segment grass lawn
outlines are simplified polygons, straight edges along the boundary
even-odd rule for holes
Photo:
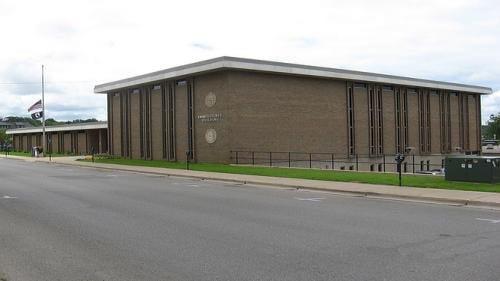
[[[19,151],[17,152],[12,151],[8,153],[9,155],[18,156],[27,157],[31,157],[31,153],[29,152],[21,152]],[[57,153],[55,153],[51,155],[52,157],[56,157],[71,156],[69,155],[61,154]],[[0,152],[0,156],[5,156],[5,152]],[[46,157],[50,156],[49,155],[47,153]]]
[[[388,185],[398,185],[398,174],[369,172],[335,171],[327,170],[303,169],[276,168],[248,166],[237,166],[221,164],[197,163],[189,165],[191,170],[212,172],[266,176],[304,179],[349,182],[353,182]],[[406,186],[429,188],[449,189],[490,192],[500,192],[500,184],[457,182],[444,181],[444,177],[439,176],[421,175],[408,175],[404,174],[402,182]],[[137,166],[160,167],[174,169],[186,169],[186,163],[160,161],[162,160],[143,160],[121,159],[96,159],[95,161],[99,163],[120,164]]]

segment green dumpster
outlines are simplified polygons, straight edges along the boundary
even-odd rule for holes
[[[458,156],[448,156],[445,160],[445,179],[451,181],[481,182],[492,183],[500,183],[500,156],[485,156],[463,155]]]

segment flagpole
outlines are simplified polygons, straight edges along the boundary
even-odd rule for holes
[[[45,156],[46,152],[46,141],[45,122],[45,112],[44,93],[44,65],[42,65],[42,132],[43,132],[42,136],[43,142],[42,140],[43,156]]]

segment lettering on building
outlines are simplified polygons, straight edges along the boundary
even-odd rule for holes
[[[209,113],[211,114],[207,114],[197,115],[197,120],[199,120],[203,123],[214,122],[218,122],[223,120],[223,114],[221,113]]]

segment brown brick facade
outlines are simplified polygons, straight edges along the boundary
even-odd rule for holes
[[[104,153],[108,152],[107,135],[107,129],[93,129],[89,130],[66,131],[54,132],[46,132],[47,142],[47,153],[82,155],[91,154],[93,149],[95,153]],[[20,151],[30,152],[34,146],[42,147],[42,133],[20,133],[13,133],[13,150]]]
[[[430,155],[454,152],[458,146],[463,151],[479,151],[479,140],[480,108],[478,95],[440,90],[332,79],[231,70],[226,70],[174,80],[167,80],[139,86],[108,94],[108,105],[110,150],[112,154],[135,158],[185,161],[187,151],[192,150],[194,161],[227,163],[232,162],[231,151],[292,152],[309,152],[332,153],[349,159],[350,142],[354,143],[354,156],[380,159],[383,154],[392,155],[412,146],[414,155]],[[353,135],[350,133],[349,100],[351,91]]]

